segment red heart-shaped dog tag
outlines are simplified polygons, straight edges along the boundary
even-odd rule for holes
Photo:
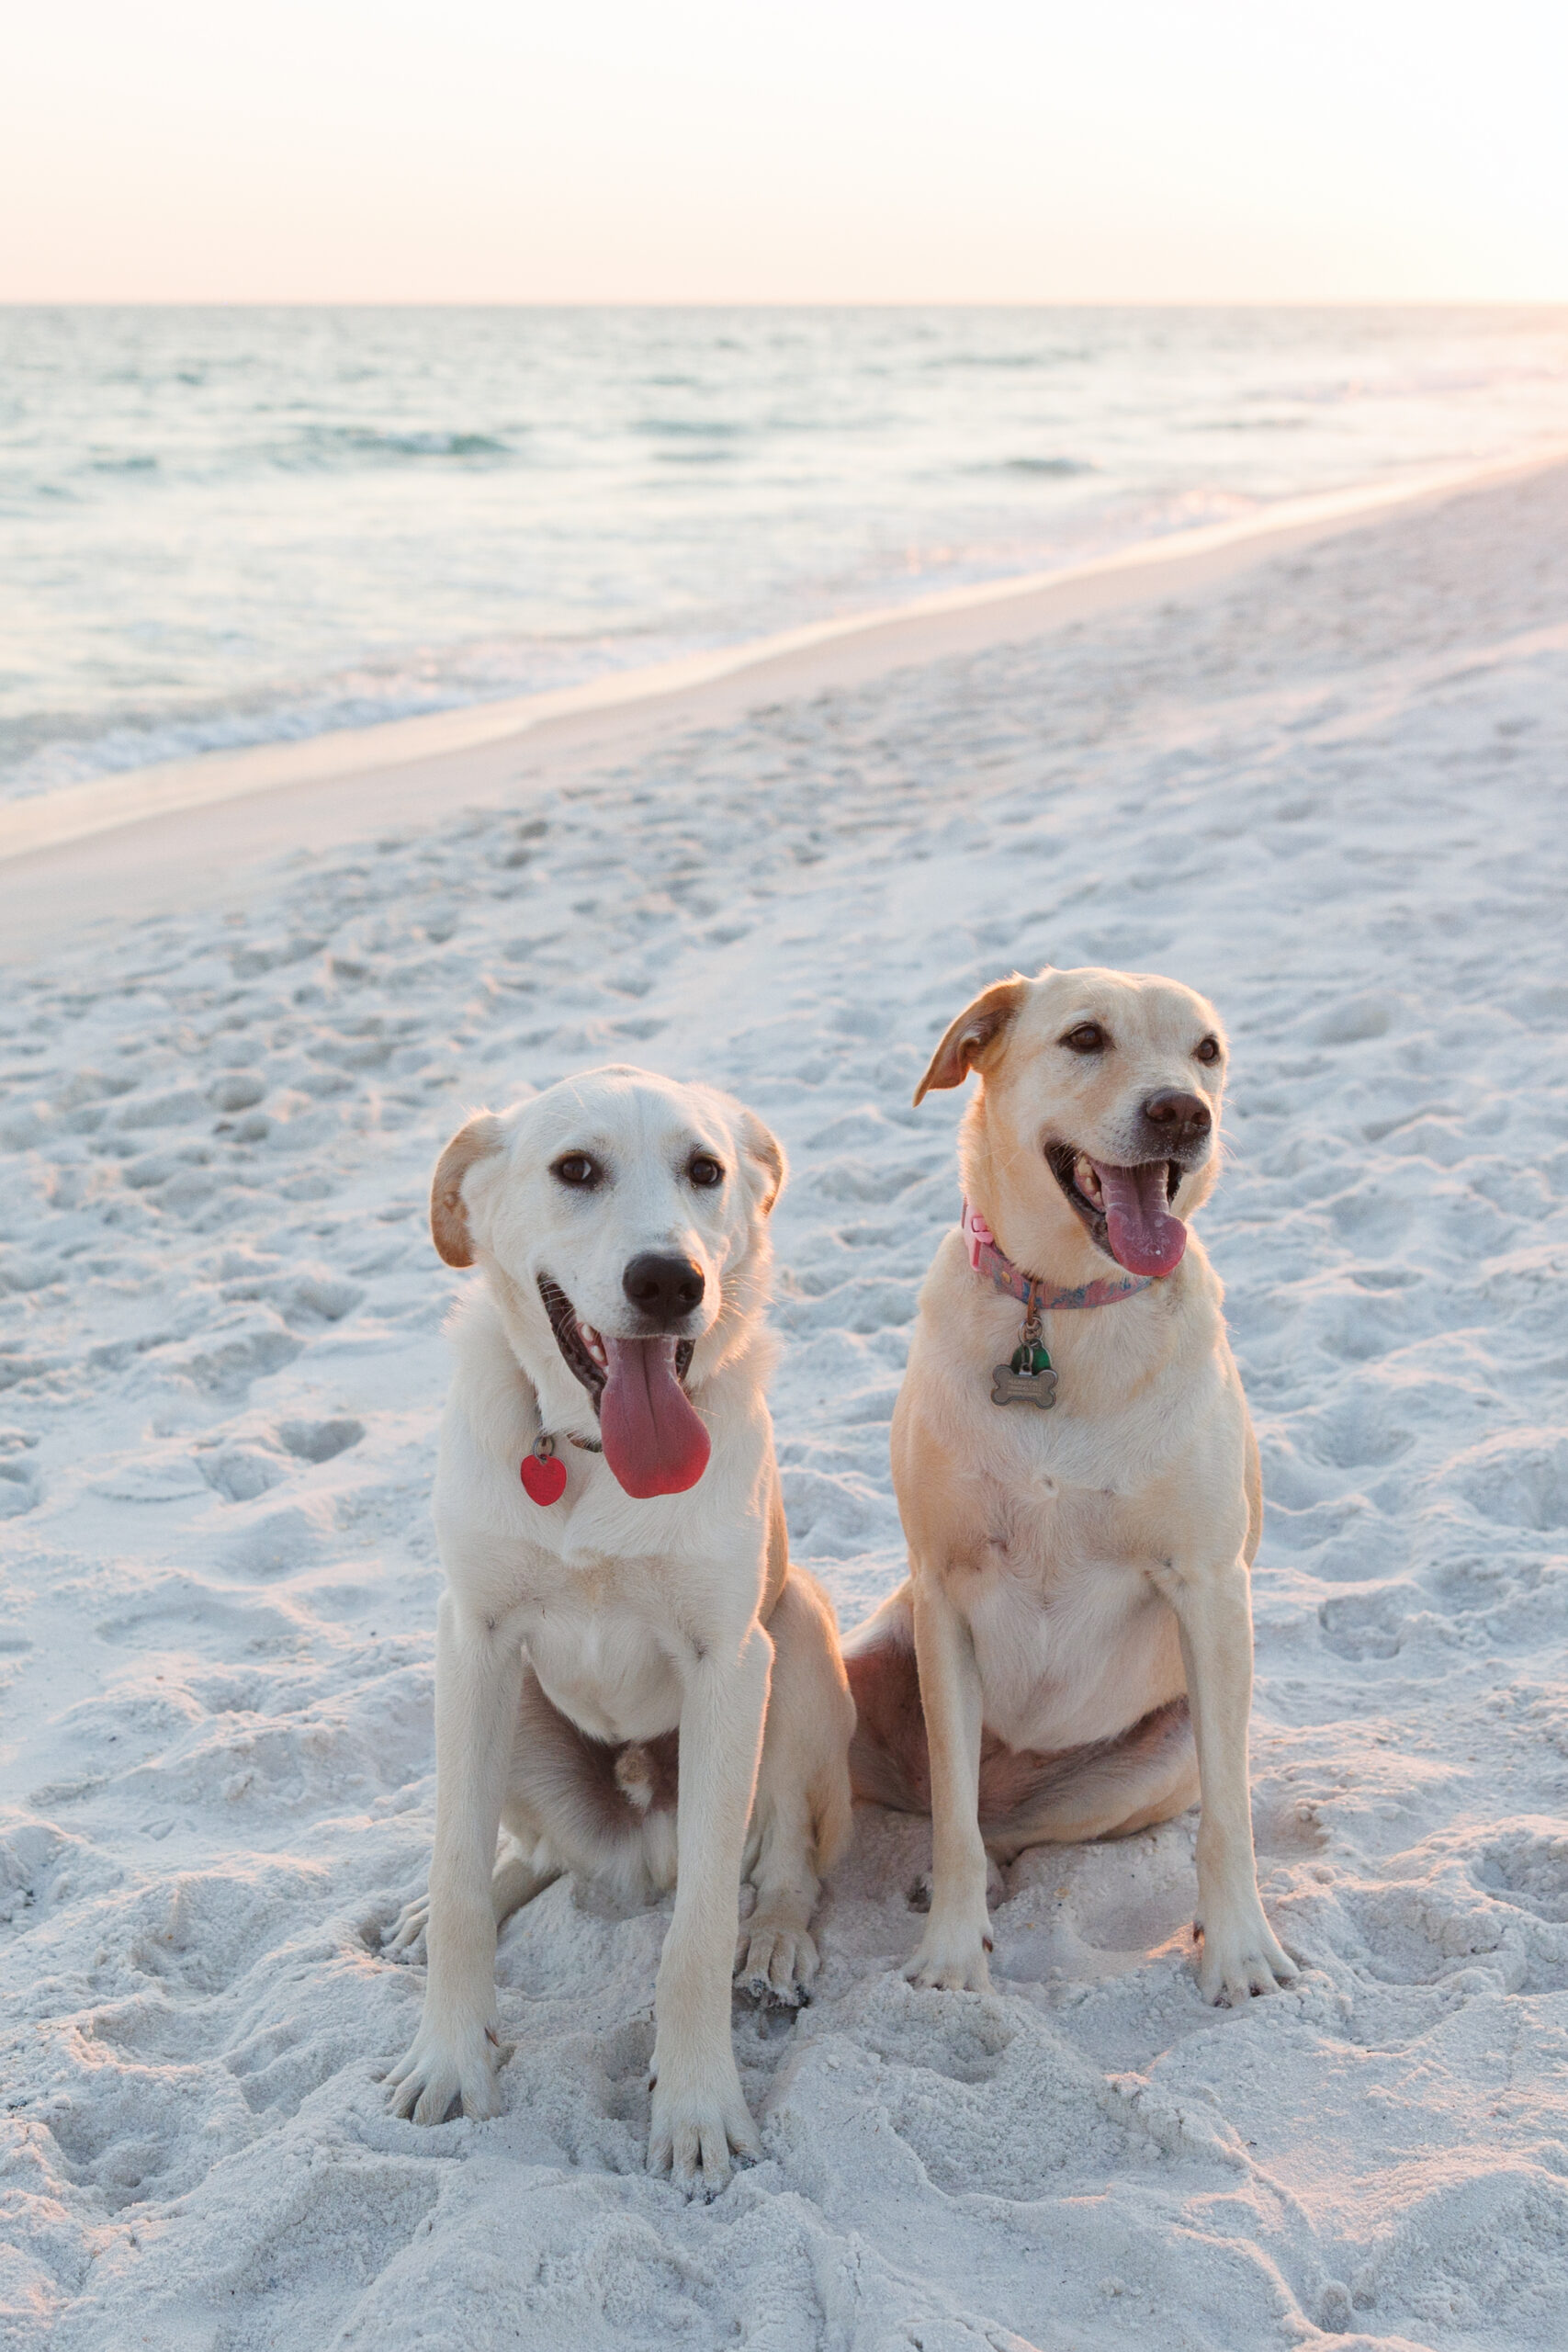
[[[521,1465],[521,1478],[525,1490],[536,1504],[547,1506],[554,1503],[564,1492],[568,1481],[565,1463],[556,1455],[542,1459],[531,1453],[524,1457]]]

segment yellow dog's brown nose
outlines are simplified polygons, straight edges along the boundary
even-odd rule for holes
[[[1142,1107],[1142,1117],[1156,1141],[1176,1155],[1184,1151],[1209,1135],[1213,1125],[1211,1107],[1195,1094],[1169,1089],[1149,1096]]]

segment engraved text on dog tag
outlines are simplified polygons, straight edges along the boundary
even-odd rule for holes
[[[1004,1406],[1018,1402],[1032,1404],[1041,1409],[1051,1409],[1056,1401],[1057,1375],[1043,1345],[1025,1343],[1016,1349],[1010,1363],[994,1367],[991,1400],[994,1405]]]

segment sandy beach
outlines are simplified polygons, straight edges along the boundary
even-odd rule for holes
[[[1330,2340],[1359,2352],[1544,2352],[1568,2339],[1568,1521],[1562,787],[1568,756],[1568,466],[1084,583],[846,636],[644,702],[559,713],[529,735],[431,750],[19,852],[0,863],[0,2324],[17,2347],[239,2352],[310,2346],[831,2347],[831,2352],[1240,2352]],[[776,1221],[783,1360],[773,1399],[793,1544],[852,1624],[902,1572],[886,1434],[921,1273],[955,1208],[953,1097],[909,1105],[934,1036],[979,983],[1048,961],[1166,970],[1214,997],[1234,1038],[1227,1174],[1204,1220],[1262,1444],[1269,1515],[1256,1583],[1255,1822],[1265,1904],[1304,1970],[1300,1987],[1232,2015],[1203,2007],[1189,1970],[1193,1824],[1020,1861],[996,1918],[995,1996],[918,1995],[900,1981],[928,1826],[869,1812],[825,1899],[819,1996],[798,2018],[737,2008],[738,2052],[767,2157],[705,2207],[643,2174],[653,1977],[665,1921],[556,1884],[502,1934],[503,2116],[423,2130],[389,2119],[379,2078],[410,2039],[423,1979],[381,1956],[381,1931],[423,1877],[433,1821],[431,1477],[452,1276],[424,1230],[430,1165],[464,1113],[604,1059],[714,1078],[756,1104],[795,1165]]]

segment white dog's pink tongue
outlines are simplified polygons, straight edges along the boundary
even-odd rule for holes
[[[684,1491],[695,1485],[707,1466],[711,1449],[709,1434],[682,1389],[676,1373],[676,1341],[672,1339],[605,1340],[609,1372],[601,1399],[600,1420],[604,1459],[626,1493],[639,1499]]]
[[[1105,1203],[1110,1247],[1118,1262],[1132,1272],[1156,1277],[1169,1274],[1182,1260],[1187,1236],[1184,1223],[1168,1214],[1167,1204],[1167,1162],[1159,1161],[1131,1168],[1119,1168],[1094,1162]]]

